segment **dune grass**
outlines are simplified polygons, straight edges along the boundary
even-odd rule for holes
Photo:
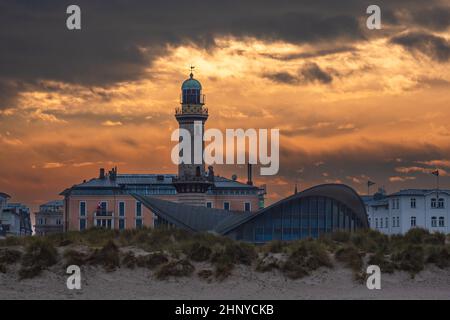
[[[0,272],[8,272],[8,265],[20,263],[19,278],[30,278],[59,263],[64,267],[72,264],[81,266],[85,265],[100,266],[107,271],[113,271],[120,267],[129,268],[146,268],[153,271],[158,279],[191,275],[195,270],[197,263],[209,264],[211,268],[202,273],[198,273],[201,278],[224,280],[232,273],[236,265],[245,265],[261,272],[277,270],[289,278],[296,279],[306,276],[321,267],[329,268],[333,267],[333,259],[354,271],[355,278],[361,277],[367,265],[374,264],[379,265],[382,272],[391,273],[397,270],[407,271],[413,276],[425,268],[426,264],[433,264],[440,268],[450,268],[450,237],[439,233],[432,233],[422,229],[413,229],[404,235],[387,236],[373,230],[365,230],[352,233],[340,231],[320,236],[318,240],[306,239],[288,242],[277,240],[258,246],[207,233],[192,233],[176,229],[151,229],[127,230],[123,232],[93,228],[82,232],[71,232],[46,236],[10,237],[0,241]],[[129,248],[136,248],[142,252],[137,255]]]

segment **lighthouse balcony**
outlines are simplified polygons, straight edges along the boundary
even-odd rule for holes
[[[199,115],[208,116],[208,109],[200,105],[195,105],[197,106],[187,106],[175,108],[175,115],[178,116],[191,114],[194,115]]]

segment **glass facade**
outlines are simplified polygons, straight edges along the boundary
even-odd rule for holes
[[[286,241],[311,237],[316,238],[323,234],[339,230],[353,231],[364,226],[363,221],[343,203],[327,197],[307,197],[288,200],[268,209],[267,211],[253,219],[241,225],[233,231],[234,237],[238,240],[253,242],[265,242],[273,240],[281,240]]]

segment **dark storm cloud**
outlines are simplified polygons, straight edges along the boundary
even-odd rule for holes
[[[414,21],[419,24],[432,30],[443,31],[450,27],[450,6],[446,7],[440,6],[438,7],[430,8],[414,13],[413,20]]]
[[[396,191],[400,188],[432,186],[436,182],[428,172],[436,167],[428,166],[421,166],[425,170],[408,173],[400,173],[398,168],[418,167],[418,161],[424,161],[432,159],[447,159],[450,149],[440,148],[426,143],[416,147],[410,147],[396,144],[378,143],[371,144],[368,140],[367,146],[355,147],[343,147],[338,150],[313,154],[305,150],[280,148],[280,166],[279,177],[289,180],[294,184],[295,180],[304,181],[314,184],[330,182],[339,180],[356,188],[362,192],[367,190],[365,184],[368,178],[377,182],[378,186],[389,185],[394,188],[390,191]],[[393,175],[404,179],[404,181],[388,181]],[[443,177],[443,183],[449,183],[448,177]],[[418,178],[414,180],[406,178],[412,176]],[[293,176],[292,172],[297,172],[297,176]],[[356,183],[352,177],[360,181]]]
[[[330,84],[333,80],[332,74],[334,70],[330,70],[330,72],[326,71],[321,68],[314,62],[305,63],[298,71],[298,74],[293,75],[293,74],[286,72],[280,72],[269,74],[265,74],[264,77],[272,81],[283,84],[287,84],[292,85],[313,83],[315,82],[323,84]]]
[[[333,79],[331,75],[323,70],[315,63],[307,63],[300,71],[300,73],[303,78],[306,82],[316,82],[316,81],[324,84],[328,84],[332,82]]]
[[[107,86],[120,81],[139,79],[154,58],[166,53],[167,45],[193,44],[214,51],[216,36],[229,35],[237,37],[251,36],[267,40],[278,40],[301,44],[325,42],[332,46],[336,41],[350,43],[365,39],[368,33],[364,26],[367,6],[372,2],[364,0],[309,0],[299,1],[277,0],[263,1],[259,0],[195,1],[162,1],[80,0],[76,2],[82,9],[82,31],[68,31],[65,26],[67,2],[52,0],[29,1],[25,0],[12,1],[0,0],[0,68],[1,72],[0,91],[1,108],[21,90],[16,90],[7,83],[20,83],[41,80],[54,80],[85,85]],[[385,17],[391,23],[398,23],[395,13],[399,10],[417,13],[425,6],[431,7],[440,0],[423,1],[415,0],[378,1]],[[445,14],[437,24],[442,27],[445,23]],[[438,14],[431,10],[427,15],[434,17]]]
[[[438,62],[447,62],[450,58],[450,41],[446,40],[445,38],[426,33],[420,32],[413,32],[402,35],[395,36],[391,39],[391,43],[397,44],[402,46],[413,53],[417,53],[418,52],[423,54]]]
[[[309,52],[294,53],[290,54],[263,54],[261,55],[269,58],[278,60],[285,61],[300,59],[313,58],[325,56],[334,54],[338,53],[349,52],[355,52],[357,48],[351,47],[344,46],[346,47],[339,47],[335,48],[318,50]]]
[[[287,72],[276,72],[278,73],[273,73],[264,75],[264,77],[272,81],[277,83],[295,85],[293,84],[298,84],[299,80],[298,77]]]

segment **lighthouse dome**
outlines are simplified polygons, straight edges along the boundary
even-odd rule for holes
[[[193,89],[200,90],[202,89],[201,83],[197,80],[193,78],[193,74],[191,72],[190,77],[190,78],[184,81],[181,88],[183,90],[189,90]]]

